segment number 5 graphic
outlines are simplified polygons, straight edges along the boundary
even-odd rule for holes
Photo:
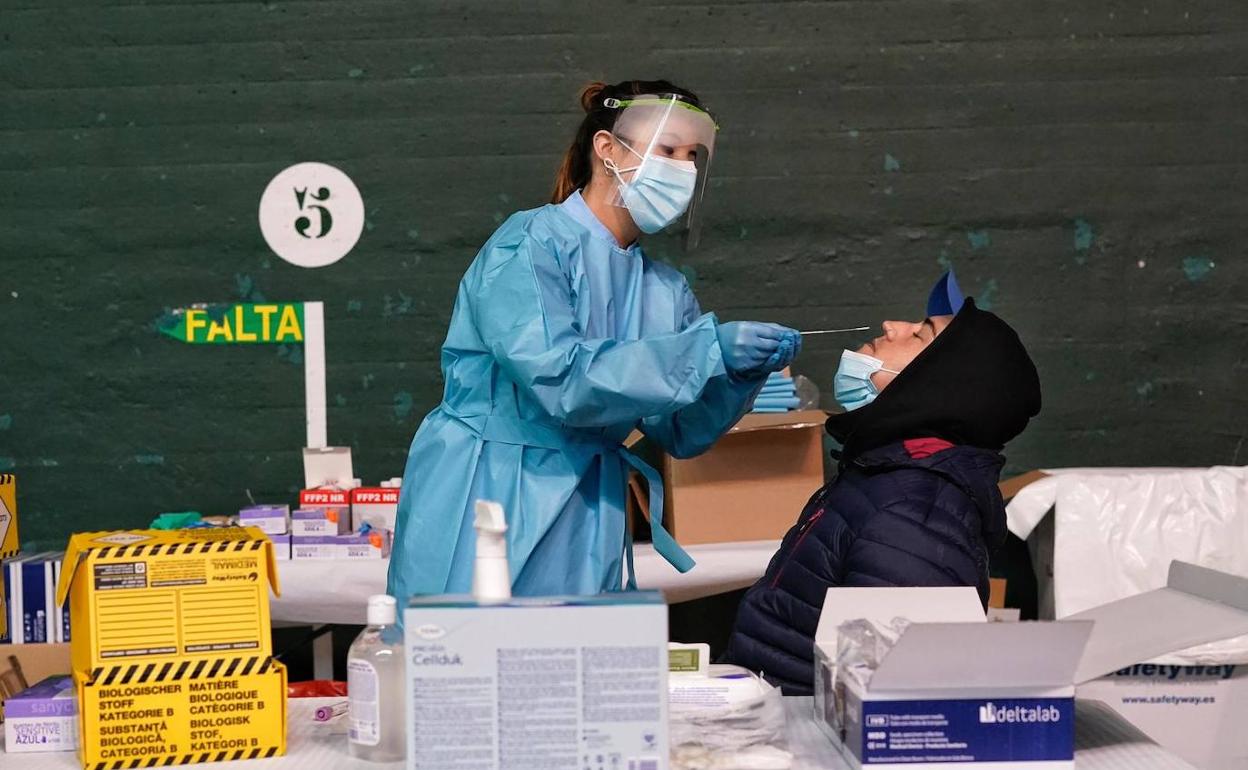
[[[308,230],[311,226],[311,219],[306,216],[300,216],[295,223],[295,228],[298,234],[306,238],[321,238],[328,234],[333,224],[332,216],[327,208],[323,206],[313,204],[306,207],[308,209],[314,209],[319,212],[320,232],[314,236],[308,236]],[[293,188],[299,210],[305,210],[305,200],[308,192],[307,188],[300,189]],[[328,187],[321,187],[311,196],[314,201],[325,202],[331,196]]]

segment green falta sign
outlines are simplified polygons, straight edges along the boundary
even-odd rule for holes
[[[303,303],[244,304],[199,305],[169,312],[158,325],[161,332],[182,342],[190,344],[264,344],[268,343],[291,344],[304,342]]]

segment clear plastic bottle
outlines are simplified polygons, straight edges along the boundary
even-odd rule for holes
[[[388,762],[403,761],[406,749],[405,714],[405,672],[402,634],[396,626],[397,605],[393,597],[384,594],[371,596],[368,601],[367,626],[352,644],[348,653],[349,747],[352,756],[373,762]]]

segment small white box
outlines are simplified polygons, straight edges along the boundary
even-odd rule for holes
[[[238,515],[240,527],[256,527],[268,535],[281,535],[289,533],[289,525],[290,509],[288,505],[258,505],[241,509]]]
[[[77,712],[72,676],[58,676],[48,678],[5,701],[5,753],[20,753],[73,751],[78,748]]]
[[[291,521],[291,534],[297,538],[333,536],[349,533],[350,529],[350,521],[347,507],[321,507],[301,509],[293,511]]]
[[[292,535],[288,534],[281,534],[279,535],[269,535],[269,538],[273,544],[273,549],[276,560],[281,561],[291,560],[292,556]]]
[[[585,752],[612,764],[592,763],[593,768],[664,770],[668,769],[668,682],[667,607],[658,592],[628,592],[579,597],[518,599],[487,605],[466,596],[413,597],[404,613],[408,736],[406,768],[451,768],[471,746],[474,769],[500,770],[502,758],[522,752],[533,761],[522,766],[585,767]]]
[[[385,529],[373,529],[366,533],[342,535],[337,538],[339,550],[338,558],[350,560],[360,560],[383,559],[390,557],[392,536],[390,531]]]
[[[291,560],[316,559],[334,559],[338,557],[340,547],[337,542],[336,536],[305,536],[293,535],[291,541]]]
[[[934,589],[829,589],[815,644],[816,720],[855,769],[868,765],[875,770],[965,767],[981,770],[1017,770],[1030,767],[1058,770],[1074,767],[1074,687],[1131,664],[1191,646],[1248,633],[1248,580],[1177,561],[1171,565],[1167,587],[1104,605],[1061,621],[1032,623],[934,622],[916,606],[915,592]],[[856,616],[886,623],[896,617],[917,618],[885,655],[865,686],[852,677],[837,676],[836,661],[839,624]],[[862,602],[847,612],[839,593],[851,590],[875,592],[875,600]]]

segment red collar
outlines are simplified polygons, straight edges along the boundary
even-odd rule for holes
[[[904,448],[912,459],[924,459],[955,446],[955,445],[940,438],[928,437],[926,438],[908,439],[903,442]]]

